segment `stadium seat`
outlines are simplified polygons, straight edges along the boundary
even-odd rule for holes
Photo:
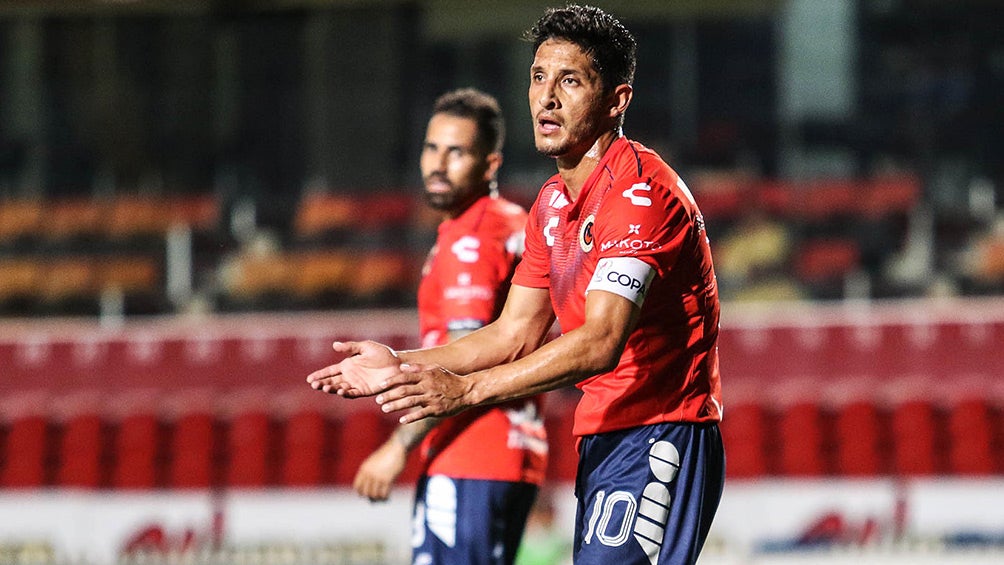
[[[948,456],[951,473],[959,475],[991,475],[997,471],[997,463],[995,459],[995,446],[996,434],[993,410],[983,398],[967,398],[953,403],[948,410]]]
[[[414,295],[417,286],[416,277],[417,268],[411,256],[404,252],[383,250],[364,254],[360,257],[355,274],[351,281],[350,292],[354,299],[368,303],[399,302],[407,296]]]
[[[111,482],[113,488],[124,489],[153,489],[162,485],[162,426],[157,416],[151,413],[136,413],[125,417],[116,425],[114,457]]]
[[[886,473],[888,469],[884,456],[887,452],[885,439],[881,432],[886,429],[878,407],[871,401],[861,400],[850,402],[837,408],[834,423],[835,457],[835,470],[838,475],[854,477],[867,477],[880,475]]]
[[[62,432],[59,442],[56,484],[66,487],[99,488],[105,486],[106,455],[105,426],[100,415],[96,413],[83,413],[69,418],[62,426]]]
[[[294,235],[301,240],[310,240],[334,236],[343,235],[357,227],[362,217],[362,210],[358,198],[351,195],[316,192],[304,196],[297,209],[293,227]]]
[[[721,430],[724,442],[727,447],[727,476],[731,478],[754,478],[766,475],[770,472],[768,464],[771,459],[767,449],[768,443],[769,427],[767,410],[757,402],[748,402],[731,406],[727,407],[727,413],[721,424]]]
[[[225,481],[227,486],[241,488],[262,488],[273,484],[273,473],[272,467],[273,460],[272,423],[268,414],[256,409],[236,414],[230,421],[227,427],[227,447]]]
[[[814,402],[807,401],[796,403],[781,409],[778,419],[777,435],[779,443],[777,447],[779,472],[785,476],[806,477],[827,475],[829,468],[826,454],[827,444],[827,435],[825,429],[825,415],[820,405]]]
[[[104,236],[110,240],[132,240],[162,236],[166,232],[168,219],[166,202],[159,198],[129,195],[115,197],[107,206],[107,216],[103,224]]]
[[[168,486],[172,488],[206,488],[217,485],[215,472],[217,461],[217,441],[216,423],[213,415],[207,412],[196,411],[184,414],[178,417],[171,427],[168,468]]]
[[[18,418],[9,424],[2,456],[0,472],[0,488],[40,488],[50,484],[47,475],[52,436],[49,422],[43,415],[31,415]]]
[[[360,465],[388,436],[393,429],[393,423],[381,414],[372,410],[360,410],[345,416],[338,422],[336,433],[334,481],[340,485],[350,485]]]
[[[73,256],[56,259],[47,264],[44,278],[40,281],[38,292],[43,302],[57,306],[72,301],[94,299],[97,295],[97,264],[92,258],[83,256]]]
[[[856,242],[850,239],[817,239],[803,242],[796,253],[795,262],[795,271],[799,279],[809,283],[821,283],[834,280],[839,280],[859,266],[860,260],[860,251]]]
[[[27,258],[9,258],[0,260],[0,304],[20,300],[30,299],[37,296],[39,284],[44,280],[45,267],[41,261],[33,257]]]
[[[46,205],[44,227],[41,233],[46,239],[56,242],[65,242],[80,239],[100,239],[104,231],[104,223],[106,216],[106,210],[105,203],[96,199],[84,198],[72,198],[51,201]]]
[[[282,452],[281,485],[289,487],[315,487],[329,483],[331,478],[330,463],[332,438],[328,420],[320,411],[307,409],[291,414],[285,419],[283,429]]]
[[[0,244],[11,244],[23,239],[35,238],[40,235],[44,225],[42,221],[44,216],[44,202],[39,199],[0,200]]]
[[[351,286],[351,282],[356,273],[356,267],[358,263],[358,256],[347,252],[332,250],[321,250],[301,253],[297,255],[295,262],[297,266],[293,286],[293,292],[301,299],[316,299],[323,296],[340,295],[347,295]]]
[[[127,294],[150,294],[158,291],[160,283],[160,267],[158,261],[152,257],[144,256],[134,256],[132,257],[119,257],[109,258],[101,261],[97,268],[96,277],[96,286],[100,289],[115,288]]]
[[[937,411],[929,400],[910,400],[893,407],[891,414],[892,446],[892,473],[899,476],[929,476],[938,474],[943,470],[939,448],[942,443],[938,433],[941,428],[939,424]]]

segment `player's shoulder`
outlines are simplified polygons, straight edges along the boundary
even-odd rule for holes
[[[658,152],[637,141],[624,138],[624,146],[618,151],[614,161],[611,165],[618,180],[629,182],[634,179],[647,180],[668,186],[675,185],[679,177],[677,173]]]
[[[528,215],[527,211],[520,205],[510,200],[500,197],[490,199],[485,209],[482,225],[485,229],[492,231],[503,231],[522,230],[526,223]]]

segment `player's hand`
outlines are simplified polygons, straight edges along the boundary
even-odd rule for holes
[[[307,376],[307,381],[313,389],[350,398],[375,395],[384,389],[381,383],[394,376],[400,374],[400,360],[392,349],[382,344],[370,340],[360,342],[334,342],[333,350],[348,355],[342,361],[314,372]]]
[[[472,380],[453,373],[439,366],[400,365],[400,374],[385,380],[386,390],[376,397],[376,402],[381,405],[382,410],[386,413],[411,409],[398,420],[403,424],[411,423],[430,417],[444,417],[456,414],[473,405],[468,399],[473,385]]]
[[[358,470],[353,482],[353,489],[360,495],[374,502],[387,500],[394,482],[404,469],[407,461],[407,452],[403,445],[392,437],[365,459]]]

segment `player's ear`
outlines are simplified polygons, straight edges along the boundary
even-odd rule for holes
[[[609,97],[609,116],[616,119],[625,113],[633,97],[633,87],[628,84],[621,84],[614,88]]]
[[[486,163],[487,165],[485,173],[485,180],[491,180],[497,178],[497,174],[501,167],[503,160],[502,152],[492,152],[486,156]]]

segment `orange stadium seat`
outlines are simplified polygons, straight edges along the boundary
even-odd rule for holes
[[[323,237],[328,235],[345,233],[357,227],[363,215],[359,199],[355,196],[344,194],[333,194],[317,192],[306,195],[302,198],[295,215],[293,228],[294,234],[298,239],[305,240]]]
[[[358,255],[340,251],[323,250],[300,253],[296,256],[295,261],[296,266],[294,278],[293,291],[300,299],[313,299],[323,295],[340,294],[347,294],[351,286],[351,282],[356,274]]]
[[[726,461],[727,467],[727,475],[731,478],[753,478],[767,475],[770,471],[769,465],[770,457],[767,449],[769,424],[767,410],[758,402],[748,402],[731,406],[727,407],[727,414],[721,424],[723,440],[728,449]]]
[[[928,476],[938,474],[942,471],[939,446],[942,442],[938,434],[941,427],[938,421],[938,414],[934,406],[928,400],[910,400],[895,406],[891,412],[892,448],[892,470],[895,475],[904,476]]]
[[[215,471],[217,462],[217,452],[216,423],[213,415],[207,412],[196,411],[184,414],[178,417],[171,427],[168,468],[168,486],[172,488],[206,488],[216,485]]]
[[[97,296],[96,278],[97,270],[96,262],[90,257],[75,256],[56,259],[47,264],[44,276],[39,285],[39,294],[44,303],[58,303],[70,300],[93,298]]]
[[[991,475],[998,471],[995,457],[996,439],[995,420],[991,406],[983,398],[968,398],[956,402],[948,408],[948,456],[951,473],[961,475]]]
[[[778,444],[777,448],[779,471],[784,476],[821,476],[827,474],[829,467],[826,454],[827,447],[827,435],[825,429],[826,420],[824,412],[817,403],[805,401],[796,403],[782,409],[778,417]]]
[[[199,194],[178,196],[171,198],[167,204],[167,227],[177,224],[185,225],[197,232],[208,232],[217,228],[221,218],[221,206],[218,198],[210,194]]]
[[[31,415],[18,418],[9,424],[2,456],[2,469],[0,469],[0,488],[41,488],[49,483],[47,474],[52,435],[49,421],[42,415]]]
[[[124,240],[160,236],[166,232],[169,218],[166,203],[159,198],[139,196],[119,196],[110,201],[107,206],[107,216],[103,224],[104,234],[107,238],[114,240]]]
[[[45,266],[40,260],[33,258],[12,258],[0,260],[0,304],[9,301],[29,298],[35,296],[38,291],[38,286],[44,278]]]
[[[351,286],[351,293],[356,299],[369,300],[378,300],[388,298],[388,295],[403,295],[413,293],[416,286],[415,262],[407,253],[384,250],[365,254],[361,256]]]
[[[44,215],[44,201],[36,199],[20,199],[16,200],[0,200],[0,243],[12,243],[24,238],[31,238],[40,235],[44,227],[43,221]]]
[[[269,486],[273,481],[272,463],[274,459],[272,451],[272,423],[267,413],[257,410],[252,410],[237,414],[230,420],[227,429],[227,453],[225,467],[225,482],[228,487],[248,488]]]
[[[886,473],[888,469],[884,456],[887,452],[886,442],[882,432],[886,429],[882,420],[882,414],[874,403],[862,400],[850,402],[837,409],[834,422],[835,458],[836,474],[844,476],[874,476]]]
[[[100,289],[107,289],[112,288],[120,290],[127,294],[146,293],[153,293],[158,292],[160,283],[160,264],[155,258],[146,256],[134,256],[132,257],[116,257],[101,260],[96,269],[96,286]]]
[[[114,446],[114,458],[111,481],[112,487],[122,489],[154,489],[162,484],[161,474],[162,452],[162,426],[157,416],[151,413],[136,413],[125,417],[116,426]]]
[[[59,486],[94,488],[105,486],[106,455],[105,426],[100,415],[96,413],[83,413],[70,418],[64,423],[58,449],[58,463],[56,481]]]
[[[104,223],[106,215],[105,203],[98,200],[85,198],[76,198],[53,201],[46,206],[44,228],[41,233],[48,239],[54,241],[70,240],[78,238],[99,238],[104,232]]]

